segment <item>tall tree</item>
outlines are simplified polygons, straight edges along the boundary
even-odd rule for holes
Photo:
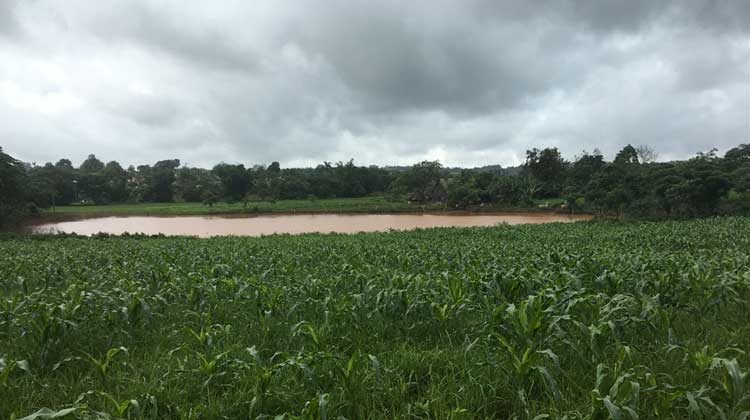
[[[128,176],[127,188],[129,201],[134,202],[153,201],[153,196],[150,185],[152,173],[152,168],[148,165],[140,165],[136,168],[131,165],[127,170]]]
[[[614,164],[638,164],[639,162],[638,151],[631,145],[629,144],[623,148],[616,156],[614,160]]]
[[[21,162],[9,155],[4,153],[2,147],[0,147],[0,226],[7,224],[14,219],[24,214],[26,201],[25,192],[25,171]]]
[[[279,162],[275,161],[268,166],[267,171],[272,174],[278,175],[279,174],[281,170]]]
[[[547,148],[540,150],[535,148],[526,152],[526,161],[523,168],[540,183],[540,188],[538,193],[539,197],[544,198],[559,197],[562,191],[565,175],[566,163],[557,148]]]
[[[70,160],[66,159],[60,159],[54,166],[54,171],[52,171],[52,184],[55,191],[55,203],[58,205],[68,205],[74,201],[77,190],[77,173]]]
[[[128,174],[117,161],[109,161],[101,172],[104,182],[108,201],[115,202],[122,202],[128,199],[127,183],[128,179]]]
[[[446,197],[446,190],[445,185],[441,182],[443,169],[441,164],[437,161],[424,161],[414,165],[408,170],[401,174],[394,183],[396,192],[406,193],[410,200],[418,203],[435,202],[445,201]]]
[[[103,162],[96,158],[95,154],[90,154],[84,162],[80,165],[79,170],[84,173],[97,173],[103,170],[105,166]]]
[[[173,159],[171,160],[163,160],[158,162],[152,167],[149,182],[149,188],[153,201],[158,202],[169,202],[173,201],[173,185],[175,178],[175,171],[180,165],[180,159]]]
[[[571,190],[578,191],[582,191],[587,183],[592,179],[594,175],[602,169],[605,165],[604,157],[598,149],[595,149],[593,153],[589,154],[588,152],[584,151],[582,155],[576,158],[569,168],[567,180],[567,184]]]
[[[215,166],[212,170],[213,174],[219,178],[223,187],[221,196],[231,201],[240,201],[249,191],[251,183],[251,173],[245,169],[243,164],[236,165],[221,163]]]
[[[105,166],[103,162],[98,159],[94,154],[90,154],[86,160],[79,166],[78,189],[79,196],[82,200],[94,203],[100,204],[109,202],[105,180],[102,172]]]
[[[201,168],[183,167],[176,170],[173,188],[176,200],[187,202],[202,202],[212,198],[220,196],[222,189],[222,181],[211,171]]]
[[[750,143],[745,144],[741,144],[738,146],[733,148],[726,152],[724,158],[728,160],[737,161],[750,161]]]
[[[26,171],[25,196],[32,205],[28,208],[33,212],[38,211],[38,208],[47,208],[55,204],[55,190],[53,182],[55,168],[53,164],[48,162],[43,166],[38,166],[34,164],[27,166]]]
[[[654,149],[647,145],[640,145],[636,147],[636,151],[639,162],[644,164],[648,163],[652,163],[657,160],[659,155]]]

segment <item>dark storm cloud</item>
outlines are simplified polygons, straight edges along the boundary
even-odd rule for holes
[[[17,24],[15,16],[16,0],[7,0],[0,2],[0,36],[13,34],[17,29]]]
[[[211,21],[205,22],[199,21],[194,25],[185,24],[191,22],[183,20],[179,13],[168,7],[157,7],[154,2],[144,4],[133,4],[122,9],[119,13],[110,15],[107,20],[93,15],[93,20],[89,22],[96,31],[96,35],[109,42],[121,42],[154,49],[158,53],[170,54],[184,61],[185,66],[215,67],[222,69],[252,70],[257,64],[254,58],[254,52],[244,44],[244,40],[222,26],[220,22]]]
[[[610,156],[626,143],[653,145],[665,159],[682,158],[712,147],[727,148],[748,139],[750,119],[750,1],[599,1],[513,2],[484,0],[412,2],[306,1],[193,3],[107,0],[102,2],[68,1],[0,2],[0,130],[5,148],[27,160],[46,161],[69,155],[75,162],[92,153],[134,164],[175,157],[200,166],[223,160],[256,163],[278,160],[287,165],[308,165],[324,160],[356,160],[361,163],[402,164],[430,157],[450,165],[519,164],[527,147],[557,146],[568,156],[598,147]]]
[[[378,111],[395,112],[408,109],[489,110],[497,106],[512,106],[529,93],[541,90],[550,83],[539,68],[536,46],[524,40],[523,28],[513,23],[497,29],[495,34],[485,32],[471,16],[465,16],[460,25],[442,18],[432,21],[414,18],[415,14],[404,14],[400,7],[369,10],[343,8],[337,13],[321,17],[302,28],[299,41],[304,50],[323,56],[335,69],[337,76],[358,95],[362,105],[371,107]],[[511,48],[507,41],[517,39],[515,48]],[[519,48],[519,42],[527,45],[528,49]]]

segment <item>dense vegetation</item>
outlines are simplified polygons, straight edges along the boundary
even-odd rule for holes
[[[438,229],[376,234],[279,236],[260,238],[29,237],[0,240],[0,418],[48,419],[52,413],[81,418],[181,419],[246,418],[324,419],[463,418],[575,419],[696,418],[747,419],[750,414],[750,253],[750,218],[715,218],[690,221],[653,223],[607,222],[467,229]]]
[[[544,198],[560,197],[564,199],[569,210],[588,212],[603,216],[642,218],[680,218],[701,217],[719,214],[750,214],[750,144],[744,144],[728,151],[723,158],[716,155],[716,150],[700,154],[686,161],[653,162],[654,152],[648,148],[627,146],[620,151],[612,162],[606,162],[600,152],[584,153],[571,162],[564,161],[557,149],[529,150],[521,176],[494,178],[488,174],[466,171],[448,184],[448,201],[463,207],[508,200],[517,203],[527,202],[529,197]]]
[[[184,167],[175,159],[124,169],[116,160],[105,164],[92,154],[76,168],[67,158],[41,166],[21,163],[0,150],[0,222],[56,205],[82,204],[196,202],[211,206],[220,201],[231,203],[240,202],[246,207],[249,202],[367,197],[380,194],[400,203],[438,204],[451,209],[495,208],[500,209],[532,207],[535,199],[565,199],[567,210],[622,217],[680,218],[724,214],[750,214],[750,145],[743,144],[728,151],[723,158],[713,152],[701,153],[687,161],[656,163],[653,150],[646,147],[635,148],[629,145],[622,149],[610,163],[598,152],[584,153],[568,163],[555,148],[528,150],[525,164],[520,168],[501,168],[496,166],[467,170],[443,168],[439,162],[422,162],[407,168],[360,167],[351,162],[333,164],[326,162],[314,168],[282,169],[278,162],[246,168],[243,164],[220,163],[211,169]]]

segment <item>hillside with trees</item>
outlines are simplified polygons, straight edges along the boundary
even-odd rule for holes
[[[0,223],[11,221],[53,206],[157,202],[201,202],[210,206],[219,201],[234,202],[270,201],[293,199],[348,198],[381,195],[418,204],[441,203],[445,209],[477,210],[494,209],[520,209],[534,207],[535,200],[552,199],[562,203],[557,210],[592,213],[601,217],[634,218],[686,218],[725,214],[750,214],[750,144],[742,144],[719,156],[714,149],[684,161],[658,162],[652,148],[627,145],[610,162],[597,150],[582,153],[569,161],[564,159],[557,148],[529,149],[523,166],[519,168],[486,167],[472,169],[444,168],[438,161],[424,161],[409,167],[356,166],[353,161],[333,163],[324,162],[313,168],[282,168],[278,162],[247,167],[243,164],[219,163],[210,169],[182,166],[178,159],[161,160],[153,164],[124,167],[116,161],[104,162],[92,154],[76,167],[68,158],[42,165],[23,163],[0,150]]]

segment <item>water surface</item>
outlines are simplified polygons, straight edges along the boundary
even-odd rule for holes
[[[413,229],[417,228],[491,226],[503,223],[514,225],[589,220],[588,216],[573,216],[544,213],[485,213],[481,214],[313,214],[238,216],[185,216],[169,217],[145,216],[101,217],[51,222],[30,226],[32,233],[73,233],[89,235],[101,232],[112,234],[133,233],[176,235],[186,235],[204,237],[233,235],[242,236],[256,236],[285,233],[294,234],[318,232],[327,232],[347,233]]]

